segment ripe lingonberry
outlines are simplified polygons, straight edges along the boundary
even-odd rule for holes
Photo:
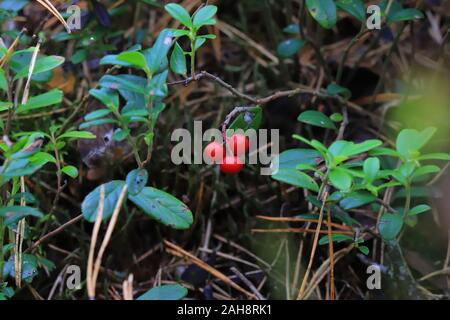
[[[224,150],[223,145],[218,142],[214,141],[210,143],[205,147],[204,152],[205,157],[214,163],[217,164],[221,163],[224,157]]]
[[[221,172],[228,174],[234,174],[240,172],[242,169],[244,164],[243,163],[238,157],[234,156],[228,156],[223,159],[223,163],[220,164],[220,168]]]
[[[228,141],[228,146],[235,156],[240,156],[244,154],[249,148],[249,141],[247,137],[245,135],[241,134],[233,134]]]

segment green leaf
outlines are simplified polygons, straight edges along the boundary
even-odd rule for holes
[[[43,218],[43,215],[38,209],[26,206],[8,206],[10,207],[6,207],[0,208],[0,217],[6,218],[5,219],[5,221],[4,221],[6,225],[10,225],[15,223],[27,216],[31,216],[39,218]]]
[[[306,0],[306,5],[311,16],[324,28],[329,29],[333,28],[336,24],[337,20],[337,11],[336,6],[333,0]]]
[[[343,98],[347,100],[350,99],[350,98],[352,94],[350,90],[335,83],[332,83],[328,85],[326,90],[329,96],[335,96],[339,95],[343,97]]]
[[[300,39],[291,38],[283,41],[278,45],[277,50],[278,55],[283,58],[288,58],[298,53],[301,48],[305,45],[305,41]]]
[[[359,251],[363,253],[364,255],[368,255],[370,251],[368,247],[366,246],[359,246],[357,247]]]
[[[193,26],[192,21],[188,12],[180,5],[174,3],[170,3],[165,6],[165,10],[176,20],[180,22],[187,27],[191,27]]]
[[[431,207],[427,205],[423,204],[419,205],[418,205],[409,210],[408,215],[411,216],[415,215],[431,210]]]
[[[78,171],[76,167],[70,165],[62,168],[61,171],[72,178],[76,178],[78,175]]]
[[[246,112],[242,113],[241,113],[235,118],[228,128],[234,130],[241,129],[245,131],[248,129],[253,129],[257,130],[260,127],[262,119],[262,108],[258,106],[257,106]]]
[[[409,160],[417,158],[420,154],[419,150],[429,141],[437,129],[430,127],[425,129],[420,132],[414,129],[403,129],[397,137],[396,143],[396,147],[397,151],[404,159]]]
[[[118,128],[114,131],[113,135],[113,139],[116,141],[122,141],[129,135],[129,131],[121,129],[122,128]]]
[[[147,170],[143,169],[135,169],[128,173],[127,177],[126,178],[126,182],[128,186],[128,190],[130,195],[137,195],[146,186],[148,179],[148,174]]]
[[[118,60],[123,61],[143,70],[147,70],[148,68],[146,64],[146,60],[143,54],[139,52],[135,51],[127,51],[129,52],[124,52],[118,55],[117,58]]]
[[[402,214],[396,214],[384,213],[381,217],[379,222],[378,225],[378,229],[381,236],[383,240],[387,241],[394,240],[400,232],[402,228],[403,224]]]
[[[380,169],[380,162],[378,158],[372,157],[371,158],[367,158],[364,162],[363,167],[363,169],[367,182],[372,182],[376,177]]]
[[[335,122],[339,122],[343,121],[343,117],[341,113],[333,113],[330,117],[331,120]]]
[[[191,212],[185,204],[173,196],[163,191],[150,187],[145,187],[141,192],[136,195],[129,195],[129,199],[145,212],[144,213],[156,220],[175,229],[188,229],[193,222],[193,217]]]
[[[369,151],[369,155],[372,156],[387,156],[398,157],[399,155],[396,151],[390,148],[381,147],[377,147]]]
[[[198,50],[206,41],[206,40],[207,39],[203,38],[198,37],[195,41],[194,44],[194,50]]]
[[[416,178],[427,174],[440,172],[440,168],[438,166],[430,165],[426,165],[421,167],[420,167],[415,170],[412,176],[414,178]]]
[[[298,165],[303,164],[305,165],[316,166],[318,161],[321,157],[320,153],[315,150],[298,148],[296,149],[292,149],[284,151],[272,159],[271,164],[272,172],[275,172],[276,169],[296,169]]]
[[[70,138],[81,139],[92,139],[96,138],[96,134],[95,136],[92,132],[86,131],[68,131],[58,137],[57,139],[66,139]]]
[[[444,160],[446,161],[450,160],[450,154],[446,153],[432,153],[428,154],[422,155],[416,159],[420,161],[425,160]]]
[[[291,24],[289,25],[283,29],[283,32],[290,34],[299,34],[300,32],[300,28],[298,24]]]
[[[366,14],[366,10],[362,1],[360,0],[338,0],[336,3],[337,7],[345,11],[356,18],[357,19],[362,22],[365,22]]]
[[[376,197],[370,193],[369,193],[365,191],[355,191],[357,192],[353,192],[347,196],[339,202],[340,207],[344,209],[344,210],[348,210],[360,207],[376,200]]]
[[[106,88],[102,88],[100,89],[91,89],[89,92],[90,95],[94,97],[101,102],[110,109],[114,110],[119,108],[119,97],[117,92]]]
[[[193,26],[196,28],[202,27],[200,26],[205,25],[213,24],[212,21],[217,11],[217,7],[213,5],[207,5],[202,8],[194,15],[193,22]]]
[[[99,84],[103,87],[114,90],[122,90],[129,91],[137,93],[146,94],[146,90],[145,85],[146,81],[144,78],[136,76],[123,74],[121,75],[105,75],[100,79]],[[92,94],[93,89],[89,92]],[[104,96],[102,94],[102,99]],[[97,91],[94,92],[98,93]]]
[[[31,97],[30,97],[27,103],[19,106],[16,111],[17,114],[23,113],[28,111],[45,107],[56,104],[61,103],[63,96],[63,91],[55,89],[40,95]]]
[[[36,75],[53,69],[60,65],[65,61],[64,57],[56,56],[48,56],[44,57],[38,57],[36,60],[35,66],[33,70],[33,75]],[[29,66],[30,65],[26,65],[15,75],[14,80],[15,80],[26,77],[28,76]]]
[[[104,117],[105,116],[111,113],[111,110],[109,109],[99,109],[89,113],[84,117],[85,121],[89,121]]]
[[[335,242],[339,243],[347,240],[351,240],[352,242],[353,238],[351,236],[342,234],[332,234],[331,237],[333,242]],[[329,242],[329,237],[330,236],[326,235],[322,237],[321,237],[318,243],[321,245],[328,244]]]
[[[151,49],[147,57],[147,63],[148,67],[153,74],[156,74],[164,60],[167,59],[167,55],[170,48],[172,44],[172,37],[173,37],[171,29],[163,29],[160,33],[155,43]]]
[[[406,21],[422,19],[424,18],[424,16],[422,12],[414,8],[406,8],[408,9],[403,9],[397,12],[388,15],[388,21],[391,22],[395,22]]]
[[[173,72],[177,74],[186,75],[187,73],[186,58],[184,54],[184,52],[180,45],[176,42],[170,59],[170,67]]]
[[[105,197],[103,214],[102,218],[103,220],[109,218],[112,214],[120,195],[125,184],[125,181],[116,180],[112,181],[104,184]],[[97,213],[100,199],[100,185],[97,188],[87,195],[84,199],[82,203],[82,211],[84,219],[90,222],[94,222],[96,218]]]
[[[303,112],[298,116],[297,120],[308,124],[320,127],[325,128],[336,130],[337,129],[334,123],[327,116],[322,113],[318,111],[310,110],[308,110]]]
[[[339,168],[335,168],[335,169],[330,170],[329,175],[330,181],[333,185],[335,187],[342,191],[348,191],[350,188],[352,184],[352,176],[344,170]]]
[[[172,284],[168,285],[164,285],[152,288],[148,291],[137,298],[137,300],[180,300],[186,296],[188,292],[188,290],[182,286],[178,284]]]
[[[6,92],[8,90],[8,86],[5,74],[5,71],[2,69],[0,69],[0,89],[1,89]]]
[[[278,172],[272,175],[272,178],[278,181],[286,183],[302,188],[317,192],[319,191],[319,187],[313,178],[302,172],[295,169],[279,169]]]

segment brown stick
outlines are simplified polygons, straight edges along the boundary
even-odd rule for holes
[[[269,221],[290,222],[308,222],[317,223],[318,221],[319,220],[297,217],[277,217],[265,216],[257,215],[256,218]],[[340,229],[347,230],[351,231],[351,228],[347,226],[335,223],[330,222],[326,222],[324,223],[328,225],[330,223],[331,226]]]
[[[224,274],[211,266],[205,262],[178,246],[164,239],[164,244],[169,248],[168,252],[173,254],[174,253],[179,253],[174,255],[182,256],[186,258],[199,267],[210,273],[214,276],[218,278],[233,288],[239,291],[250,298],[254,299],[258,298],[253,294],[244,289],[231,280]]]

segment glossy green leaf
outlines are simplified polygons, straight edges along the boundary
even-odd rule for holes
[[[370,252],[369,248],[366,246],[359,246],[357,247],[359,251],[363,253],[364,255],[368,255]]]
[[[414,207],[409,210],[408,215],[411,216],[415,215],[431,210],[431,207],[427,205],[423,204],[422,204]]]
[[[112,112],[111,111],[110,109],[99,109],[89,113],[84,117],[85,121],[89,121],[104,117]]]
[[[330,117],[331,120],[335,122],[339,122],[343,121],[343,117],[341,113],[333,113]]]
[[[217,11],[217,7],[213,5],[207,5],[202,8],[194,15],[193,20],[193,25],[196,29],[204,25],[208,25],[216,23],[215,22],[213,18],[215,15]]]
[[[146,187],[136,195],[129,195],[129,199],[142,209],[144,213],[163,224],[171,227],[175,229],[188,229],[193,222],[193,217],[191,212],[185,204],[173,196],[161,190],[150,187]]]
[[[62,168],[61,171],[72,178],[76,178],[78,175],[78,171],[76,167],[70,165]]]
[[[349,173],[344,170],[340,168],[337,168],[330,170],[329,175],[330,181],[333,185],[333,186],[342,191],[348,191],[350,188],[352,184],[352,177]]]
[[[165,10],[176,20],[180,22],[184,25],[188,27],[192,27],[193,25],[192,21],[189,14],[181,5],[173,3],[170,3],[165,6]]]
[[[6,81],[5,71],[2,69],[0,69],[0,89],[6,92],[8,88],[7,79]]]
[[[47,56],[45,57],[38,57],[36,60],[35,65],[33,71],[33,75],[36,75],[44,72],[49,71],[59,66],[64,63],[64,57],[56,56]],[[14,80],[27,77],[29,69],[29,65],[24,65],[21,70],[15,75]]]
[[[391,22],[395,22],[406,21],[422,19],[424,18],[424,14],[420,11],[414,8],[406,8],[408,9],[403,9],[397,12],[388,15],[388,21]]]
[[[276,156],[272,159],[271,166],[272,172],[274,172],[278,169],[296,169],[299,164],[309,165],[314,167],[321,158],[320,153],[315,150],[298,148],[296,149],[290,149],[282,152]]]
[[[99,84],[103,87],[114,90],[124,90],[142,94],[146,94],[146,90],[145,85],[146,81],[144,78],[132,75],[127,75],[123,74],[121,75],[105,75],[100,79]],[[92,94],[93,89],[89,92]],[[104,95],[101,96],[104,98]]]
[[[186,296],[188,292],[188,290],[182,286],[178,284],[171,284],[167,285],[164,285],[153,288],[143,294],[136,299],[138,300],[180,300]]]
[[[450,159],[450,154],[446,153],[431,153],[429,154],[425,154],[418,157],[417,160],[421,161],[422,160],[444,160],[449,161]]]
[[[397,151],[403,158],[408,160],[417,158],[420,154],[420,150],[430,139],[437,129],[430,127],[419,132],[414,129],[403,129],[397,137],[396,143],[396,147]]]
[[[333,121],[332,121],[324,114],[318,111],[310,110],[308,110],[303,112],[298,116],[297,120],[308,124],[320,127],[325,128],[336,130],[337,129]]]
[[[365,175],[366,181],[371,182],[376,179],[378,173],[380,169],[380,162],[378,158],[372,157],[366,159],[363,164],[363,170]]]
[[[299,171],[295,169],[279,169],[278,172],[272,175],[272,178],[278,181],[286,183],[302,188],[317,192],[320,190],[315,180],[303,172]]]
[[[366,10],[363,1],[359,0],[338,0],[336,3],[337,7],[345,11],[360,21],[364,23],[366,18]]]
[[[102,219],[106,219],[111,216],[121,193],[126,182],[118,180],[114,180],[104,184],[105,198],[104,203],[104,207]],[[82,203],[82,211],[84,219],[90,222],[94,222],[96,218],[97,213],[100,199],[100,186],[99,186],[88,194],[84,199]]]
[[[381,217],[377,227],[380,234],[383,240],[387,241],[394,240],[400,232],[402,228],[403,224],[402,214],[396,214],[384,213]]]
[[[305,41],[304,40],[292,38],[293,39],[288,39],[283,41],[278,45],[277,50],[278,55],[283,58],[288,58],[298,53],[301,48],[305,45]]]
[[[10,207],[6,207],[0,208],[0,217],[4,218],[5,220],[4,221],[6,225],[10,225],[15,223],[27,216],[31,216],[39,218],[43,218],[43,215],[38,209],[26,206],[8,206]]]
[[[90,95],[94,97],[101,102],[110,109],[114,110],[118,109],[119,105],[119,98],[118,94],[115,90],[111,90],[106,88],[102,88],[100,89],[91,89],[89,92]]]
[[[145,58],[143,54],[139,52],[135,51],[128,51],[120,54],[117,57],[118,60],[123,61],[131,65],[146,71],[147,67]]]
[[[306,5],[309,12],[314,19],[324,28],[329,29],[333,28],[336,24],[337,20],[337,9],[334,0],[306,0]]]
[[[355,191],[357,192],[353,192],[347,196],[339,202],[340,207],[346,210],[357,208],[370,203],[376,200],[376,197],[370,193],[369,193],[365,191]]]
[[[183,50],[177,42],[176,42],[174,46],[170,60],[170,67],[173,72],[177,74],[186,75],[187,73],[186,58]]]
[[[27,111],[41,108],[56,104],[62,103],[63,93],[61,90],[55,89],[36,96],[30,97],[27,103],[19,106],[16,111],[18,114],[27,112]]]
[[[57,139],[69,139],[73,138],[78,139],[92,139],[96,138],[96,135],[91,132],[87,131],[68,131],[58,137]]]
[[[338,243],[348,240],[352,241],[353,239],[351,236],[342,234],[332,234],[331,237],[333,242],[337,242]],[[322,236],[319,241],[319,245],[329,244],[329,236],[327,235],[323,236]]]
[[[283,29],[283,32],[290,34],[299,34],[300,32],[300,28],[298,24],[291,24],[289,25]]]
[[[148,179],[148,174],[147,170],[143,169],[135,169],[128,173],[127,177],[126,178],[126,182],[128,186],[128,190],[130,195],[137,195],[146,186]]]
[[[171,29],[163,29],[160,33],[149,53],[146,58],[148,67],[153,74],[158,73],[160,67],[164,60],[167,59],[167,55],[172,44],[172,39],[173,35]]]
[[[329,96],[335,96],[339,95],[348,100],[351,96],[352,94],[350,90],[335,83],[332,83],[328,85],[326,90]]]

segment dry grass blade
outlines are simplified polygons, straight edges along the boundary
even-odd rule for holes
[[[329,249],[330,269],[330,300],[334,300],[335,296],[334,283],[334,252],[332,236],[331,223],[331,218],[330,209],[328,209],[327,220],[328,218],[328,233]]]
[[[57,9],[53,6],[49,0],[35,0],[38,2],[48,10],[63,24],[66,29],[68,33],[71,33],[71,29],[70,28],[66,22]]]
[[[277,217],[267,216],[257,215],[256,218],[263,220],[271,221],[286,222],[308,222],[317,223],[318,221],[319,220],[297,217]],[[347,226],[335,223],[329,222],[330,221],[324,223],[326,224],[336,228],[346,230],[351,230],[351,228]]]
[[[0,60],[0,67],[3,68],[4,66],[8,61],[15,49],[15,48],[19,43],[19,41],[21,37],[26,31],[26,29],[22,29],[18,36],[16,37],[14,41],[8,49],[6,53]]]
[[[311,229],[299,228],[277,228],[273,229],[252,229],[251,232],[254,233],[313,233],[326,234],[329,232],[326,230],[319,230],[319,231]],[[338,230],[340,231],[334,231],[332,232],[336,234],[353,235],[353,232],[347,231],[342,231]]]
[[[257,297],[253,294],[244,289],[231,280],[224,274],[203,261],[180,247],[166,240],[164,240],[165,245],[171,250],[166,250],[171,254],[175,253],[175,255],[185,258],[211,274],[221,280],[228,285],[244,294],[249,298],[256,299]]]
[[[306,272],[305,272],[300,289],[298,293],[297,300],[299,300],[303,299],[306,286],[308,280],[309,274],[311,271],[312,265],[314,258],[319,238],[320,231],[322,223],[323,217],[323,212],[328,194],[326,191],[324,195],[322,202],[323,200],[322,206],[320,210],[318,222],[314,238],[312,247],[309,261]]]
[[[100,185],[100,196],[98,209],[94,226],[92,233],[89,253],[88,257],[87,270],[87,284],[88,296],[92,301],[95,297],[95,283],[96,282],[92,283],[93,266],[95,246],[96,246],[98,235],[102,219],[104,207],[104,200],[105,196],[104,185]]]

